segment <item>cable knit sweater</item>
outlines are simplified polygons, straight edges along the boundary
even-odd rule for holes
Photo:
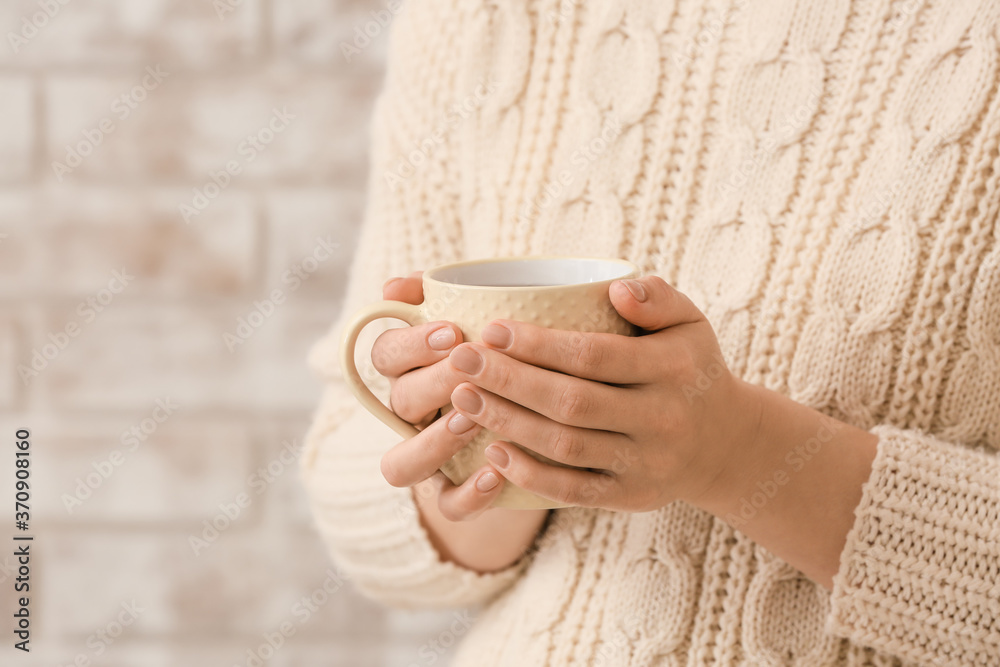
[[[719,519],[679,502],[654,512],[633,514],[578,508],[556,510],[529,555],[505,571],[482,575],[440,560],[422,529],[409,490],[391,488],[379,474],[379,457],[399,438],[355,403],[341,380],[335,357],[341,323],[313,349],[312,364],[328,381],[302,464],[317,523],[337,563],[362,591],[389,604],[410,607],[475,606],[479,610],[455,657],[456,666],[623,665],[1000,665],[1000,152],[1000,3],[995,0],[423,0],[405,3],[392,26],[387,78],[374,115],[368,209],[343,312],[378,299],[383,280],[448,261],[520,254],[572,254],[625,257],[689,295],[713,324],[732,372],[879,436],[878,452],[830,594]],[[366,363],[364,374],[384,400],[388,384]],[[369,327],[360,349],[368,347],[386,323]]]

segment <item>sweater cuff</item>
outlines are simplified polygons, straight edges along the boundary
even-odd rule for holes
[[[943,442],[918,432],[882,425],[871,429],[880,438],[877,455],[842,556],[832,592],[828,631],[904,659],[939,665],[996,665],[1000,650],[1000,462],[998,456]]]
[[[302,461],[302,470],[316,525],[341,573],[370,598],[399,608],[448,608],[474,606],[485,603],[510,586],[523,572],[527,558],[499,572],[483,574],[441,560],[420,520],[410,489],[392,487],[382,478],[379,462],[382,454],[399,442],[399,436],[365,410],[357,407],[333,430],[329,416],[342,409],[349,397],[335,385],[330,385],[308,438]]]

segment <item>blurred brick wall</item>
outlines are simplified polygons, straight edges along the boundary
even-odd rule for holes
[[[0,556],[2,665],[221,666],[255,664],[248,650],[275,666],[431,664],[419,647],[451,621],[442,615],[387,613],[334,581],[330,598],[307,613],[296,602],[321,590],[329,564],[310,524],[295,464],[286,450],[300,443],[319,391],[304,364],[308,347],[335,318],[364,205],[368,117],[381,80],[387,35],[370,12],[386,9],[381,0],[6,0],[0,7],[0,119],[0,382],[0,408],[6,443],[21,426],[32,429],[33,489],[32,653],[14,652],[8,629],[13,600],[10,556]],[[361,27],[377,34],[349,63],[339,48]],[[10,460],[1,464],[0,503],[13,522]],[[234,520],[225,517],[242,493],[246,501]],[[286,625],[278,651],[262,649]],[[0,554],[10,554],[9,529],[2,532]],[[216,536],[204,527],[213,520],[225,528]],[[144,609],[133,622],[122,605]],[[281,304],[265,304],[277,289]]]

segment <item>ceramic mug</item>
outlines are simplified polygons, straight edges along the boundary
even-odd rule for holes
[[[372,321],[382,318],[399,318],[411,326],[438,320],[450,321],[460,329],[466,342],[481,342],[480,331],[494,319],[513,319],[555,329],[635,335],[635,328],[617,313],[609,299],[609,285],[616,280],[638,277],[638,268],[626,260],[565,257],[521,257],[504,259],[468,261],[444,265],[425,271],[422,280],[424,300],[419,306],[396,301],[384,301],[372,304],[358,311],[344,328],[340,351],[341,366],[348,385],[364,407],[403,437],[410,438],[418,433],[416,428],[396,415],[375,396],[363,381],[355,363],[355,347],[361,330]],[[505,438],[484,428],[467,446],[441,467],[441,471],[455,484],[460,484],[487,463],[483,450],[492,442]],[[507,482],[492,506],[520,509],[565,507],[557,502],[527,491]],[[523,450],[538,459],[556,465],[561,465],[528,449]],[[442,414],[451,409],[450,405],[443,408]]]

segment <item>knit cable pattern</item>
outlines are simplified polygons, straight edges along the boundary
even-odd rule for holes
[[[378,297],[385,279],[450,261],[517,254],[577,254],[623,256],[687,293],[710,319],[732,372],[879,435],[878,453],[830,594],[720,520],[681,503],[639,515],[576,508],[557,510],[529,556],[503,572],[481,575],[440,561],[421,526],[409,491],[390,488],[379,474],[378,458],[398,437],[356,405],[341,381],[335,353],[343,318],[312,351],[311,362],[328,383],[303,456],[303,471],[317,523],[337,563],[367,595],[401,607],[477,605],[477,619],[457,650],[456,667],[571,665],[807,665],[983,667],[1000,665],[1000,50],[1000,4],[994,0],[623,0],[617,3],[553,0],[425,1],[406,3],[392,26],[387,78],[373,118],[369,205],[344,304],[344,316]],[[364,354],[386,323],[369,326],[359,345],[359,368],[378,394],[389,391]]]

